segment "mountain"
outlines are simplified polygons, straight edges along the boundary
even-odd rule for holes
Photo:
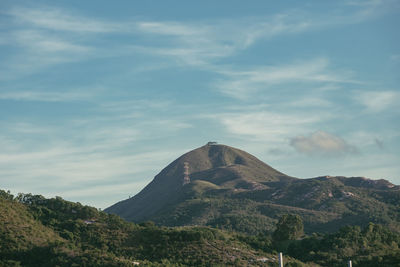
[[[364,226],[371,222],[384,224],[396,231],[400,231],[400,187],[385,180],[373,180],[361,177],[339,177],[325,176],[307,179],[300,179],[283,174],[246,152],[229,146],[210,143],[183,155],[164,168],[143,190],[133,197],[115,204],[104,211],[116,214],[130,221],[139,222],[150,220],[160,225],[172,226],[195,225],[203,225],[253,234],[273,230],[276,221],[283,213],[299,214],[303,219],[306,232],[335,231],[346,224]]]
[[[253,156],[243,151],[223,145],[207,145],[186,153],[170,164],[159,173],[150,184],[145,187],[141,192],[132,198],[118,203],[106,209],[105,212],[115,213],[128,220],[137,221],[142,221],[148,218],[164,208],[166,203],[173,201],[184,191],[194,186],[201,190],[222,189],[239,188],[267,188],[260,182],[267,181],[272,181],[289,180],[290,178],[265,164]],[[185,187],[183,185],[185,161],[188,165],[190,177],[192,183]]]

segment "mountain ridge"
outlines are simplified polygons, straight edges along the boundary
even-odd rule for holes
[[[247,152],[226,145],[208,144],[184,154],[165,167],[142,191],[132,198],[117,203],[106,209],[105,212],[114,213],[128,220],[136,222],[152,220],[161,225],[173,226],[192,225],[205,225],[254,233],[272,229],[278,217],[288,211],[301,215],[305,223],[305,231],[333,231],[348,223],[363,226],[370,221],[386,224],[393,229],[400,230],[400,215],[396,206],[400,197],[400,187],[385,180],[373,180],[362,177],[322,176],[314,178],[302,179],[289,176],[273,168]],[[185,164],[191,183],[184,185]]]

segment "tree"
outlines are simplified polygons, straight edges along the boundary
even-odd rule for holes
[[[302,236],[304,233],[304,228],[302,220],[300,216],[298,215],[286,214],[282,216],[281,216],[276,226],[276,230],[273,234],[273,240],[277,242],[289,240],[295,240]]]

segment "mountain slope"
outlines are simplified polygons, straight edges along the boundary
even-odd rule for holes
[[[298,214],[303,217],[306,232],[323,231],[334,231],[347,224],[364,226],[371,222],[379,223],[389,226],[392,230],[400,231],[400,214],[398,206],[400,202],[400,187],[392,184],[385,180],[372,180],[361,177],[331,177],[327,176],[308,179],[299,179],[288,176],[274,169],[246,152],[224,145],[208,144],[185,154],[170,164],[157,175],[152,182],[134,197],[120,202],[106,209],[106,212],[117,214],[128,220],[137,222],[151,220],[161,225],[173,226],[192,225],[205,225],[254,234],[272,230],[279,216],[286,213]],[[185,162],[188,167],[187,172],[190,178],[190,184],[184,184],[185,170]]]
[[[206,145],[185,154],[174,161],[165,168],[138,194],[132,198],[120,202],[104,210],[110,213],[115,213],[128,220],[135,221],[141,221],[146,220],[166,206],[167,203],[172,203],[176,202],[184,190],[183,186],[184,170],[184,165],[186,161],[189,167],[190,177],[192,181],[201,181],[205,187],[222,189],[227,188],[267,188],[261,182],[272,181],[290,180],[291,178],[267,165],[248,153],[234,148],[222,145]]]

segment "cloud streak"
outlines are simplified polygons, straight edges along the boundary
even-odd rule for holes
[[[354,95],[354,99],[358,102],[365,107],[366,111],[374,113],[383,111],[397,107],[400,100],[400,92],[396,91],[357,91]]]
[[[118,23],[100,21],[92,18],[83,17],[76,14],[70,14],[61,9],[50,7],[34,8],[36,9],[17,7],[9,10],[8,14],[13,16],[17,23],[26,23],[39,28],[58,31],[64,31],[80,33],[104,33],[127,30],[122,28],[122,24]]]
[[[115,192],[114,201],[127,196],[126,192],[135,193],[140,189],[138,185],[148,182],[170,161],[186,151],[182,145],[167,145],[161,146],[153,140],[161,139],[165,140],[192,126],[182,118],[168,114],[163,118],[156,112],[152,115],[144,112],[150,108],[154,111],[164,111],[170,109],[172,102],[154,102],[138,101],[134,103],[128,103],[120,110],[114,110],[112,102],[106,110],[101,106],[96,116],[63,118],[53,123],[47,121],[33,120],[26,118],[17,122],[1,122],[0,143],[2,150],[0,154],[0,182],[3,188],[10,189],[15,192],[32,192],[36,193],[57,192],[63,196],[62,192],[67,192],[66,197],[70,197],[77,201],[84,201],[89,198],[85,193],[104,189],[107,194],[112,194],[107,189],[107,185],[113,186],[116,182],[127,185],[135,184],[134,188],[125,188],[124,192]],[[7,95],[7,99],[13,98],[34,101],[65,101],[65,95]],[[78,96],[72,95],[69,100],[73,100]],[[72,193],[75,189],[83,194]],[[103,203],[101,198],[96,203]],[[111,204],[109,199],[107,205]]]
[[[218,81],[215,86],[224,94],[237,99],[245,99],[256,93],[280,84],[294,84],[298,85],[300,83],[306,84],[331,83],[360,83],[355,80],[347,73],[340,73],[330,70],[329,65],[329,60],[325,58],[317,58],[299,63],[294,63],[290,65],[272,66],[266,66],[252,69],[245,71],[219,71],[227,79]]]
[[[10,92],[0,92],[0,99],[3,100],[26,101],[49,102],[62,102],[81,101],[90,99],[91,94],[87,92],[46,92],[24,91],[12,91]]]
[[[10,38],[3,43],[14,46],[18,44],[22,50],[20,54],[24,56],[9,59],[3,68],[8,69],[12,72],[30,73],[53,65],[101,57],[105,51],[99,51],[91,44],[96,40],[102,40],[110,34],[118,33],[128,38],[128,44],[109,44],[116,45],[107,51],[108,56],[120,56],[121,52],[130,55],[134,52],[141,53],[146,53],[151,56],[165,57],[180,64],[189,65],[204,68],[211,72],[220,59],[229,57],[247,49],[255,43],[261,40],[266,40],[282,35],[290,35],[337,25],[356,23],[372,17],[373,11],[382,6],[387,6],[386,1],[374,1],[367,5],[356,5],[355,11],[350,14],[338,15],[328,14],[324,17],[310,16],[307,12],[293,11],[288,11],[268,17],[242,18],[231,20],[217,20],[210,22],[198,21],[180,22],[176,21],[116,20],[112,21],[84,16],[72,10],[43,6],[39,8],[13,7],[5,13],[13,18],[13,26],[7,31],[12,33]],[[237,97],[243,85],[238,81],[232,81],[230,85],[231,89],[225,89],[226,94]],[[319,77],[313,76],[316,80],[325,80],[329,78],[320,73]],[[149,43],[147,37],[153,40],[157,38],[157,46],[153,41]],[[283,73],[272,73],[271,76],[279,76]],[[143,39],[143,43],[136,41]],[[239,72],[238,75],[247,75]]]
[[[296,114],[290,113],[284,114],[276,112],[266,111],[239,111],[241,112],[227,113],[223,113],[209,116],[220,122],[226,129],[228,133],[238,138],[255,140],[270,143],[281,144],[285,144],[287,140],[293,132],[296,132],[306,130],[309,126],[322,120],[327,115],[321,114],[316,114],[312,115],[308,114]]]

